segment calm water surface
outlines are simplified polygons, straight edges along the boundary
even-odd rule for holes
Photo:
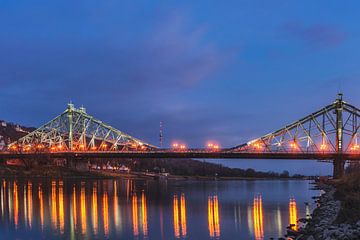
[[[119,180],[61,180],[33,179],[29,180],[17,179],[2,179],[0,190],[0,239],[144,239],[266,239],[283,236],[287,225],[295,223],[297,218],[305,217],[313,208],[311,197],[320,193],[310,189],[309,181],[262,181],[163,181]],[[305,206],[304,202],[310,202],[309,206]]]

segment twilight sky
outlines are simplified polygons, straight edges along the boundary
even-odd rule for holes
[[[89,113],[121,130],[158,146],[159,120],[164,122],[165,144],[169,145],[174,140],[181,140],[193,147],[202,147],[208,139],[217,140],[224,147],[234,146],[277,129],[333,101],[338,91],[344,92],[346,101],[360,107],[360,99],[357,94],[360,87],[360,41],[359,14],[360,2],[356,1],[234,1],[221,2],[217,1],[108,1],[89,0],[83,1],[55,0],[49,1],[1,0],[0,8],[0,118],[30,126],[38,126],[62,112],[70,100],[78,106],[84,105]]]

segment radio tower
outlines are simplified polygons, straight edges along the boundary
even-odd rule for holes
[[[164,122],[160,121],[160,129],[159,134],[160,148],[163,148],[163,123]]]

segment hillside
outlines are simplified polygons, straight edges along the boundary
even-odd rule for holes
[[[24,136],[35,129],[36,128],[22,126],[18,124],[16,124],[2,120],[0,120],[0,150],[1,150],[8,144]]]

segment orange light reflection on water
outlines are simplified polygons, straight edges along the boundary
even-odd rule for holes
[[[147,213],[147,204],[146,197],[143,191],[142,193],[141,202],[141,206],[142,228],[144,237],[146,238],[148,234],[148,230]]]
[[[186,237],[187,233],[187,229],[186,216],[186,204],[185,195],[183,194],[181,194],[180,205],[180,210],[181,216],[180,220],[181,224],[182,234],[183,237]]]
[[[178,199],[177,195],[174,195],[173,204],[173,220],[174,230],[174,234],[175,238],[179,238],[180,236],[179,218]]]
[[[296,202],[294,198],[291,198],[289,204],[289,213],[291,229],[296,230],[297,230],[297,209]]]
[[[211,237],[219,238],[220,236],[220,219],[219,214],[218,197],[216,196],[209,196],[208,199],[208,226],[210,238]]]
[[[42,229],[43,231],[44,223],[44,208],[43,193],[41,185],[39,185],[38,190],[39,206],[40,223]]]
[[[73,199],[72,204],[73,204],[72,209],[73,221],[74,227],[76,230],[77,226],[77,203],[76,192],[76,188],[77,187],[73,186]]]
[[[14,180],[13,187],[13,193],[14,199],[13,197],[14,205],[14,222],[16,230],[18,228],[19,220],[19,204],[18,191],[18,187],[16,182]]]
[[[185,195],[181,193],[180,198],[180,207],[179,204],[179,199],[178,195],[174,195],[173,204],[173,216],[174,232],[174,236],[177,238],[181,237],[185,238],[187,234],[186,212],[186,204]]]
[[[118,196],[117,181],[114,181],[114,186],[113,197],[114,211],[114,219],[116,230],[117,231],[121,229],[121,225],[120,223],[121,221],[119,211],[119,203]]]
[[[254,227],[254,231],[255,239],[257,240],[261,240],[264,238],[263,221],[263,211],[262,200],[261,195],[254,197],[253,206],[253,218],[254,224],[253,222]]]
[[[27,215],[29,227],[31,230],[32,226],[32,217],[33,209],[32,192],[32,183],[30,182],[28,182],[27,187],[28,188],[27,191],[27,207],[28,205],[27,211]]]
[[[137,197],[135,193],[132,197],[132,217],[133,229],[133,233],[136,238],[139,234],[138,223],[138,208]]]
[[[87,226],[86,205],[86,196],[85,187],[82,182],[81,186],[80,199],[80,204],[81,222],[81,231],[84,236],[86,234]]]
[[[63,183],[61,180],[59,183],[59,217],[60,229],[60,233],[63,234],[64,232],[64,204],[63,187]]]
[[[104,223],[104,232],[105,236],[108,236],[109,232],[109,219],[108,212],[109,214],[108,209],[108,193],[105,191],[103,195],[103,215],[104,221],[103,219]]]
[[[56,185],[56,181],[52,181],[51,194],[51,216],[52,224],[54,229],[57,229],[57,196]]]
[[[98,232],[98,211],[97,194],[97,188],[96,184],[93,185],[92,198],[92,214],[93,230],[95,234],[96,236]]]

